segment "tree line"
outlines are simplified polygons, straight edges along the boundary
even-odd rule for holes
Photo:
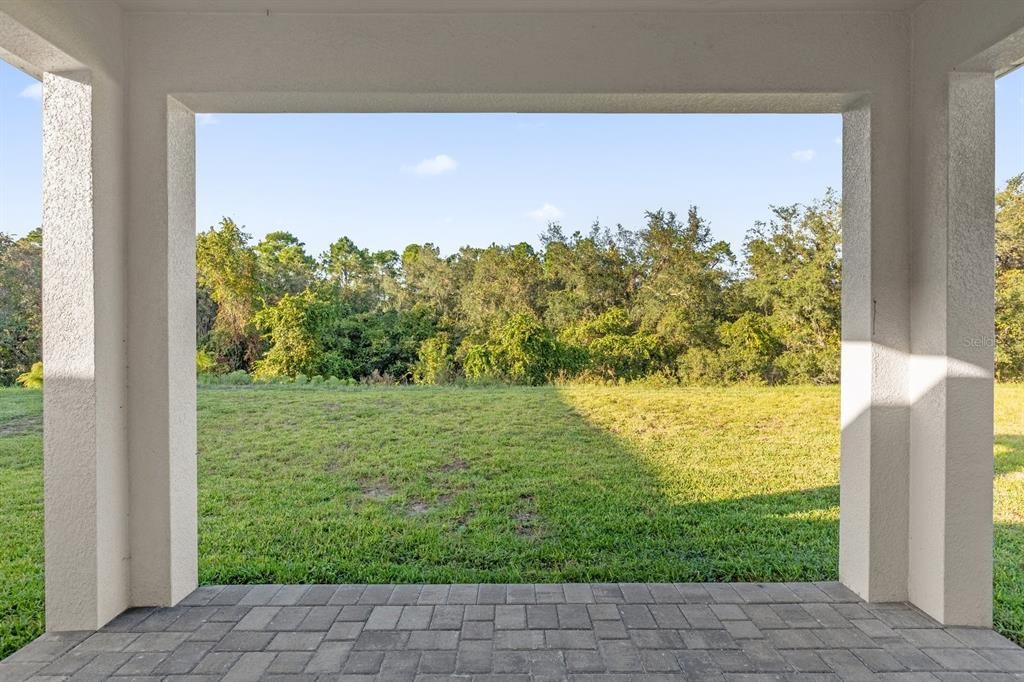
[[[440,384],[457,381],[538,384],[562,380],[623,381],[651,378],[696,383],[747,381],[774,383],[831,383],[838,380],[840,291],[839,201],[831,192],[811,206],[773,207],[772,218],[749,231],[739,260],[726,242],[715,240],[707,223],[692,206],[684,217],[665,210],[647,212],[639,229],[598,225],[570,234],[554,223],[541,235],[539,250],[527,243],[462,248],[447,256],[432,244],[411,244],[402,251],[369,251],[343,236],[317,259],[289,232],[272,232],[256,243],[229,217],[197,236],[199,362],[201,370],[216,373],[243,371],[263,381],[289,377]]]
[[[535,384],[569,380],[611,382],[653,380],[694,384],[733,383],[836,383],[839,378],[841,247],[839,199],[830,191],[812,204],[771,207],[770,218],[751,227],[737,255],[726,242],[714,240],[709,226],[694,206],[683,216],[664,210],[646,212],[639,228],[594,226],[570,233],[553,222],[541,236],[539,249],[527,243],[462,248],[447,256],[431,243],[409,245],[402,251],[371,251],[342,236],[318,257],[308,254],[302,241],[287,231],[272,232],[257,242],[229,217],[197,236],[197,369],[202,377],[228,377],[236,380],[429,383],[488,382]],[[0,383],[10,384],[41,357],[41,230],[19,238],[0,233]],[[996,374],[1000,380],[1024,379],[1024,178],[1021,174],[996,194]]]

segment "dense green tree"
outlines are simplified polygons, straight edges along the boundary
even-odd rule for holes
[[[338,338],[341,323],[347,311],[330,287],[322,287],[315,290],[307,289],[298,294],[286,294],[273,306],[262,309],[255,316],[254,323],[266,332],[269,347],[264,357],[254,362],[254,376],[260,378],[293,377],[299,374],[345,377],[352,376],[351,367],[324,342]]]
[[[527,313],[514,313],[499,326],[493,329],[488,340],[482,343],[467,342],[461,350],[466,378],[475,381],[485,380],[537,385],[552,381],[566,368],[567,351],[555,338],[551,331],[534,316]]]
[[[1012,177],[996,196],[996,223],[995,227],[996,249],[995,275],[996,289],[995,314],[996,343],[995,356],[995,376],[1002,380],[1019,380],[1024,378],[1024,174]]]
[[[469,331],[478,335],[485,334],[489,330],[499,328],[514,316],[523,315],[537,317],[541,287],[541,262],[535,250],[526,242],[507,247],[493,245],[479,252],[474,263],[472,278],[461,287],[460,302],[466,325]]]
[[[398,293],[398,303],[401,308],[424,306],[433,311],[437,318],[455,322],[458,299],[458,292],[454,286],[454,274],[452,270],[452,260],[442,258],[438,247],[428,243],[423,245],[413,244],[406,247],[401,256],[400,265],[402,285]]]
[[[774,216],[768,223],[758,223],[748,236],[745,248],[749,276],[743,283],[742,292],[749,299],[753,312],[767,317],[768,327],[749,318],[744,344],[755,344],[770,355],[764,359],[774,364],[774,368],[765,372],[765,380],[780,380],[773,372],[780,371],[791,382],[836,383],[839,379],[839,356],[841,305],[840,201],[830,190],[823,199],[808,206],[772,207]]]
[[[368,311],[389,306],[397,294],[398,286],[396,282],[400,265],[399,255],[393,250],[374,252],[358,247],[349,237],[343,237],[331,244],[322,259],[322,267],[328,279],[336,283],[342,296],[357,310]]]
[[[771,219],[755,224],[746,237],[738,267],[727,243],[713,240],[709,227],[694,207],[683,220],[670,211],[651,211],[638,231],[594,225],[586,232],[566,233],[554,223],[541,235],[539,251],[525,243],[462,248],[446,258],[433,244],[411,244],[402,251],[371,251],[342,236],[315,262],[294,234],[274,231],[255,244],[229,217],[197,236],[197,368],[204,373],[249,370],[259,379],[305,376],[374,381],[434,383],[462,380],[536,384],[560,380],[619,381],[655,377],[687,383],[831,383],[839,380],[841,246],[839,198],[830,192],[810,205],[771,207]],[[40,300],[41,234],[36,231],[19,240],[0,233],[0,383],[10,383],[40,358]],[[1024,175],[1011,179],[996,197],[996,370],[999,380],[1024,379]]]
[[[605,380],[636,379],[650,373],[655,366],[658,340],[652,335],[636,331],[636,326],[623,308],[613,307],[591,319],[580,321],[566,328],[560,335],[560,339],[568,347],[579,351],[578,361],[584,374]]]
[[[567,238],[559,225],[553,223],[541,237],[544,246],[543,263],[545,322],[558,332],[574,323],[593,319],[611,309],[626,307],[632,299],[636,269],[627,252],[608,229],[595,224],[586,236],[577,231]]]
[[[262,290],[260,285],[258,259],[249,245],[250,236],[226,216],[220,223],[197,235],[196,243],[197,285],[205,289],[217,307],[215,318],[207,340],[208,349],[214,353],[220,365],[228,370],[249,369],[260,356],[262,350],[259,333],[253,324],[253,318],[260,306]]]
[[[42,232],[37,228],[20,239],[0,232],[0,385],[10,385],[21,374],[29,371],[32,365],[42,357],[42,313],[41,290],[42,256]]]
[[[305,245],[289,232],[277,231],[267,234],[254,248],[261,292],[265,305],[274,305],[284,294],[300,294],[312,281],[316,265],[315,260],[305,252]]]
[[[715,347],[717,327],[725,318],[725,293],[730,281],[730,267],[734,260],[728,243],[713,240],[709,226],[699,215],[695,207],[691,207],[684,223],[673,212],[661,210],[646,213],[647,223],[637,236],[641,273],[641,279],[635,299],[634,316],[640,323],[640,329],[657,337],[662,355],[673,358],[691,347]]]

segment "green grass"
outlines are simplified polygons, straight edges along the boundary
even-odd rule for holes
[[[0,388],[0,660],[43,632],[43,570],[42,396],[40,391]]]
[[[628,387],[457,388],[453,387],[323,388],[275,387],[203,387],[199,391],[200,573],[201,582],[481,582],[643,580],[814,580],[836,578],[838,507],[838,389],[805,387],[704,389]],[[0,658],[42,632],[41,394],[18,389],[0,391]],[[1001,632],[1024,640],[1024,386],[1002,386],[997,389],[996,496],[996,623]]]

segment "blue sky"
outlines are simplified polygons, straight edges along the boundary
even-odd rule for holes
[[[756,220],[769,217],[769,205],[811,201],[841,184],[841,121],[839,115],[675,115],[437,114],[241,115],[201,115],[197,122],[197,229],[205,229],[226,214],[258,238],[278,228],[294,232],[315,255],[342,234],[371,249],[400,249],[410,242],[433,241],[446,253],[465,245],[535,241],[549,219],[557,219],[568,231],[587,228],[595,220],[637,228],[645,210],[661,207],[682,212],[696,203],[717,237],[730,241],[738,252],[744,234]],[[0,61],[0,231],[21,234],[41,223],[40,104],[36,82]],[[997,182],[1024,170],[1024,69],[997,82]]]

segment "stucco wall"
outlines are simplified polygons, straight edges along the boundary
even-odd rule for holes
[[[59,629],[91,628],[110,619],[128,606],[129,545],[126,525],[129,514],[129,478],[126,428],[127,338],[123,90],[124,71],[120,8],[112,2],[34,2],[30,0],[0,1],[0,41],[8,59],[37,75],[45,71],[43,132],[44,148],[43,226],[44,230],[43,308],[45,381],[44,408],[45,448],[47,625]]]
[[[181,597],[195,584],[194,125],[190,111],[474,111],[845,111],[844,148],[843,436],[841,577],[868,599],[915,598],[936,614],[981,623],[986,615],[971,606],[979,594],[958,587],[991,558],[958,563],[944,539],[948,530],[983,536],[991,503],[978,448],[991,429],[991,406],[976,392],[988,385],[992,354],[954,351],[949,334],[990,327],[990,269],[959,280],[956,274],[981,261],[991,235],[954,228],[984,218],[977,168],[986,151],[952,174],[948,162],[948,71],[1024,25],[1023,0],[986,0],[984,12],[975,1],[929,0],[912,14],[879,12],[437,12],[426,14],[124,13],[107,0],[0,0],[0,46],[21,45],[12,22],[59,49],[56,57],[37,51],[25,61],[91,71],[93,257],[73,267],[91,268],[94,372],[84,401],[93,445],[81,445],[97,484],[80,499],[97,520],[91,542],[104,558],[96,579],[97,619],[128,599],[123,550],[131,545],[131,602],[168,605]],[[951,358],[982,369],[980,377],[950,400]],[[963,506],[945,494],[954,476],[966,471],[975,497]],[[945,208],[953,177],[965,193],[952,224]],[[56,322],[46,338],[80,339],[83,327]],[[59,408],[53,429],[70,428],[74,408]],[[984,120],[985,110],[967,106],[962,129]],[[982,81],[969,82],[964,99],[987,99]],[[971,68],[986,69],[1008,53],[1002,49]],[[60,284],[47,272],[46,286],[59,295]],[[54,607],[56,614],[78,612],[70,604]],[[961,246],[972,256],[966,260],[953,257]]]

